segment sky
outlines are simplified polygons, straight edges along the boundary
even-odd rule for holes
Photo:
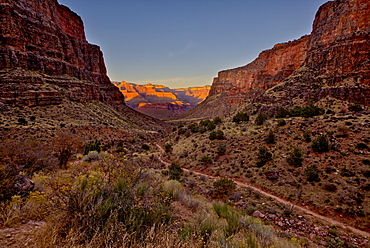
[[[275,44],[294,40],[311,32],[315,14],[318,9],[327,0],[103,0],[58,0],[59,3],[65,5],[82,17],[88,42],[99,46],[103,52],[106,65],[111,81],[124,81],[140,84],[150,83],[161,84],[174,88],[210,85],[219,71],[246,65],[255,59],[261,51],[272,48]]]

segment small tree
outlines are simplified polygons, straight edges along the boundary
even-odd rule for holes
[[[263,125],[263,124],[268,118],[268,116],[267,115],[263,113],[259,113],[257,117],[256,116],[255,124],[258,125]]]
[[[214,190],[213,193],[213,198],[220,199],[224,199],[230,195],[234,192],[236,188],[236,184],[231,180],[227,178],[222,178],[217,181],[213,183]]]
[[[290,165],[297,166],[302,166],[303,158],[303,154],[301,150],[297,147],[295,147],[293,151],[289,154],[289,157],[287,157],[287,161]]]
[[[180,165],[176,162],[172,162],[170,166],[168,167],[169,175],[169,179],[172,180],[179,180],[181,175],[183,171],[183,170]]]
[[[266,147],[260,147],[258,152],[257,155],[257,161],[256,165],[259,167],[261,167],[265,165],[265,164],[271,160],[272,160],[272,155],[268,150]]]
[[[95,151],[100,152],[101,150],[101,141],[99,140],[94,140],[96,141],[91,141],[87,144],[85,145],[84,150],[84,155],[90,154],[88,153],[91,151]]]
[[[321,153],[329,151],[329,142],[326,136],[324,135],[320,135],[320,136],[312,141],[312,149],[316,152]]]
[[[69,132],[62,132],[55,137],[51,143],[53,144],[54,155],[58,158],[60,168],[65,169],[69,160],[72,156],[72,155],[78,151],[78,149],[82,148],[82,143],[80,139],[78,138],[73,134]]]
[[[224,143],[219,143],[217,147],[217,154],[220,155],[220,156],[225,154],[227,149],[226,144]]]
[[[307,167],[305,171],[305,175],[307,179],[307,181],[311,182],[318,181],[316,182],[320,181],[319,172],[320,172],[314,164],[313,166]]]

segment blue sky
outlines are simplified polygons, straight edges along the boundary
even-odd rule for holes
[[[211,84],[218,71],[245,65],[254,60],[261,51],[272,48],[274,44],[293,40],[311,32],[312,24],[316,11],[326,0],[103,0],[57,0],[62,4],[67,6],[83,18],[86,35],[89,42],[100,46],[103,52],[109,76],[112,81],[126,81],[141,84],[148,82],[162,84],[174,88]]]

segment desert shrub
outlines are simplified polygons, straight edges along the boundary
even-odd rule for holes
[[[323,189],[324,189],[330,192],[333,192],[337,191],[337,186],[334,184],[330,183],[327,183],[323,184]]]
[[[299,116],[301,117],[305,117],[307,118],[316,116],[321,115],[325,113],[325,110],[316,106],[312,105],[314,104],[310,104],[307,106],[303,107],[297,106],[290,110],[289,113],[290,116],[295,117]]]
[[[285,126],[286,124],[286,123],[285,119],[280,118],[279,120],[278,118],[277,125],[280,126]]]
[[[172,145],[170,143],[166,143],[165,146],[165,152],[167,153],[171,153],[173,149]]]
[[[82,158],[82,161],[86,162],[90,162],[94,161],[99,160],[102,158],[98,152],[96,151],[90,151],[89,153]]]
[[[169,179],[172,180],[179,180],[181,175],[183,171],[183,170],[179,164],[178,162],[172,162],[170,166],[169,164],[168,170],[169,174]]]
[[[289,156],[287,158],[287,162],[291,165],[298,167],[298,166],[302,166],[303,159],[303,155],[302,151],[298,147],[294,147],[293,151],[289,153]]]
[[[261,167],[265,165],[265,164],[271,160],[272,160],[272,155],[268,150],[267,148],[263,146],[264,147],[259,147],[259,149],[257,155],[257,164],[256,162],[257,167]]]
[[[365,150],[369,149],[369,146],[367,144],[363,143],[359,143],[357,144],[356,145],[356,149],[360,149]]]
[[[182,127],[178,129],[178,135],[181,135],[186,133],[187,129],[183,127]]]
[[[216,203],[214,204],[213,205],[213,210],[215,211],[219,218],[223,218],[227,221],[227,225],[224,227],[224,231],[227,237],[233,235],[238,232],[241,228],[239,221],[239,219],[241,215],[241,213],[239,212],[234,208],[225,203]]]
[[[216,131],[212,131],[209,136],[209,139],[212,140],[218,139],[219,140],[223,140],[225,138],[224,135],[223,131],[222,130],[218,130]]]
[[[276,118],[284,118],[289,115],[289,111],[282,107],[278,109],[275,115]]]
[[[259,113],[255,120],[255,124],[258,125],[263,125],[263,124],[268,118],[268,116],[267,115],[263,113]]]
[[[215,117],[213,120],[213,122],[217,125],[221,123],[222,123],[222,119],[219,117]]]
[[[272,130],[269,130],[268,134],[265,139],[265,142],[268,144],[274,144],[275,142],[275,135]]]
[[[352,111],[353,112],[359,112],[365,110],[358,104],[352,104],[354,105],[350,105],[348,108],[348,110]]]
[[[151,227],[170,222],[169,200],[167,196],[162,193],[161,185],[160,181],[143,176],[142,172],[132,170],[119,172],[120,168],[113,168],[117,174],[115,180],[109,180],[101,172],[91,171],[86,175],[81,175],[74,181],[72,185],[64,185],[65,190],[59,194],[53,196],[55,206],[58,211],[54,213],[49,222],[49,227],[45,236],[50,235],[55,235],[47,239],[52,243],[48,247],[57,246],[62,243],[70,247],[74,247],[73,243],[86,247],[109,247],[111,243],[122,247],[125,243],[129,244],[135,240],[145,239]],[[123,239],[123,237],[129,234],[127,239]]]
[[[213,186],[214,188],[212,197],[218,199],[224,199],[233,193],[236,188],[236,184],[233,181],[233,180],[226,178],[222,178],[213,183]]]
[[[84,151],[83,155],[87,155],[90,151],[95,151],[100,152],[101,150],[101,141],[99,140],[94,140],[96,141],[91,141],[85,145],[84,150]]]
[[[150,146],[147,144],[142,144],[141,148],[144,150],[148,151],[149,149],[150,151]]]
[[[26,119],[22,117],[18,118],[18,124],[21,125],[27,125],[28,123]]]
[[[328,138],[324,135],[320,135],[320,136],[312,141],[312,146],[311,144],[312,149],[316,152],[321,153],[329,151],[329,143]]]
[[[196,133],[199,132],[199,127],[198,123],[193,123],[189,125],[188,124],[188,129],[191,130],[192,133]]]
[[[356,172],[350,170],[345,167],[344,167],[342,168],[341,169],[341,176],[346,177],[352,177],[356,175]]]
[[[233,115],[233,119],[232,121],[239,124],[242,122],[246,122],[249,121],[249,115],[246,113],[242,112],[238,112],[234,117]]]
[[[163,188],[164,192],[171,197],[171,199],[175,200],[179,198],[180,194],[182,194],[183,190],[181,183],[176,180],[170,180],[165,182],[164,181]]]
[[[319,173],[320,172],[316,166],[314,165],[307,167],[304,172],[306,177],[307,181],[312,182],[316,181],[317,182],[321,181],[320,180]]]
[[[216,127],[216,125],[213,121],[209,120],[204,120],[200,122],[200,126],[204,127],[205,128],[207,129],[205,130],[214,130]]]
[[[203,156],[200,160],[200,162],[207,163],[205,164],[212,163],[212,158],[207,156]]]
[[[226,143],[220,143],[217,145],[217,149],[216,153],[221,156],[225,154],[226,154],[227,148]]]
[[[311,142],[311,132],[308,130],[306,130],[303,134],[303,138],[306,143]]]

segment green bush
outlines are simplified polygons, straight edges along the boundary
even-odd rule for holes
[[[219,140],[223,140],[225,138],[224,135],[223,131],[222,130],[218,130],[216,131],[212,131],[209,136],[209,139],[212,140],[218,139]]]
[[[256,165],[259,167],[261,167],[265,165],[265,164],[271,160],[272,160],[272,155],[268,150],[266,147],[259,147],[259,150],[257,154],[257,161]]]
[[[234,116],[232,121],[239,124],[242,122],[246,122],[249,121],[249,117],[247,113],[241,112],[239,112]]]
[[[282,107],[278,109],[275,115],[276,118],[284,118],[289,115],[289,111],[284,108],[282,108]]]
[[[350,111],[355,112],[359,112],[365,110],[358,104],[352,104],[354,105],[350,105],[348,108]]]
[[[219,143],[217,146],[217,154],[221,156],[225,154],[227,150],[227,147],[225,143]]]
[[[280,126],[285,126],[286,124],[286,123],[285,119],[281,119],[283,118],[279,119],[278,118],[277,125]]]
[[[148,151],[149,149],[150,151],[150,146],[147,144],[142,144],[141,148],[144,150]]]
[[[171,153],[173,149],[171,144],[167,143],[165,145],[165,152],[167,153]]]
[[[321,115],[325,113],[325,110],[322,108],[317,107],[312,104],[309,105],[304,107],[297,106],[290,110],[289,112],[289,116],[294,117],[305,117],[307,118],[316,116]]]
[[[200,122],[200,126],[202,126],[206,128],[210,131],[215,129],[216,128],[216,124],[213,121],[209,120],[204,120]]]
[[[222,123],[222,119],[219,117],[215,117],[213,120],[213,122],[217,125],[221,123]]]
[[[236,188],[236,184],[233,181],[233,180],[226,178],[222,178],[217,181],[213,183],[214,190],[213,193],[213,198],[220,199],[224,199],[229,196],[234,192]]]
[[[320,136],[312,141],[312,146],[311,144],[312,149],[316,152],[321,153],[329,151],[329,143],[328,138],[324,135],[320,135]]]
[[[302,166],[303,158],[303,154],[301,150],[297,147],[295,147],[291,153],[290,152],[288,158],[287,156],[287,161],[290,165],[297,166]]]
[[[275,142],[275,136],[272,130],[269,130],[269,132],[265,139],[265,142],[268,144],[274,144]]]
[[[257,117],[256,116],[255,124],[258,125],[263,125],[263,124],[268,118],[268,116],[267,115],[263,113],[259,113]]]
[[[23,125],[27,125],[28,123],[26,119],[22,117],[18,118],[18,124]]]
[[[305,173],[305,174],[307,181],[312,182],[316,181],[318,182],[320,181],[319,172],[320,172],[317,168],[317,167],[313,165],[314,166],[307,167],[304,173]]]
[[[94,140],[96,141],[91,141],[87,144],[86,144],[84,148],[84,152],[83,155],[87,155],[90,151],[97,151],[99,153],[101,150],[101,141],[99,140]]]
[[[212,158],[207,156],[203,156],[200,160],[200,162],[207,163],[205,164],[212,163]]]
[[[309,142],[311,142],[311,132],[308,130],[307,130],[303,133],[303,137],[304,141],[308,143]]]
[[[181,175],[183,171],[183,170],[180,165],[176,162],[172,162],[170,166],[169,164],[168,170],[169,174],[169,179],[172,180],[179,180]]]
[[[199,132],[199,125],[197,123],[193,123],[189,125],[188,124],[188,129],[190,129],[192,133],[196,133]]]

